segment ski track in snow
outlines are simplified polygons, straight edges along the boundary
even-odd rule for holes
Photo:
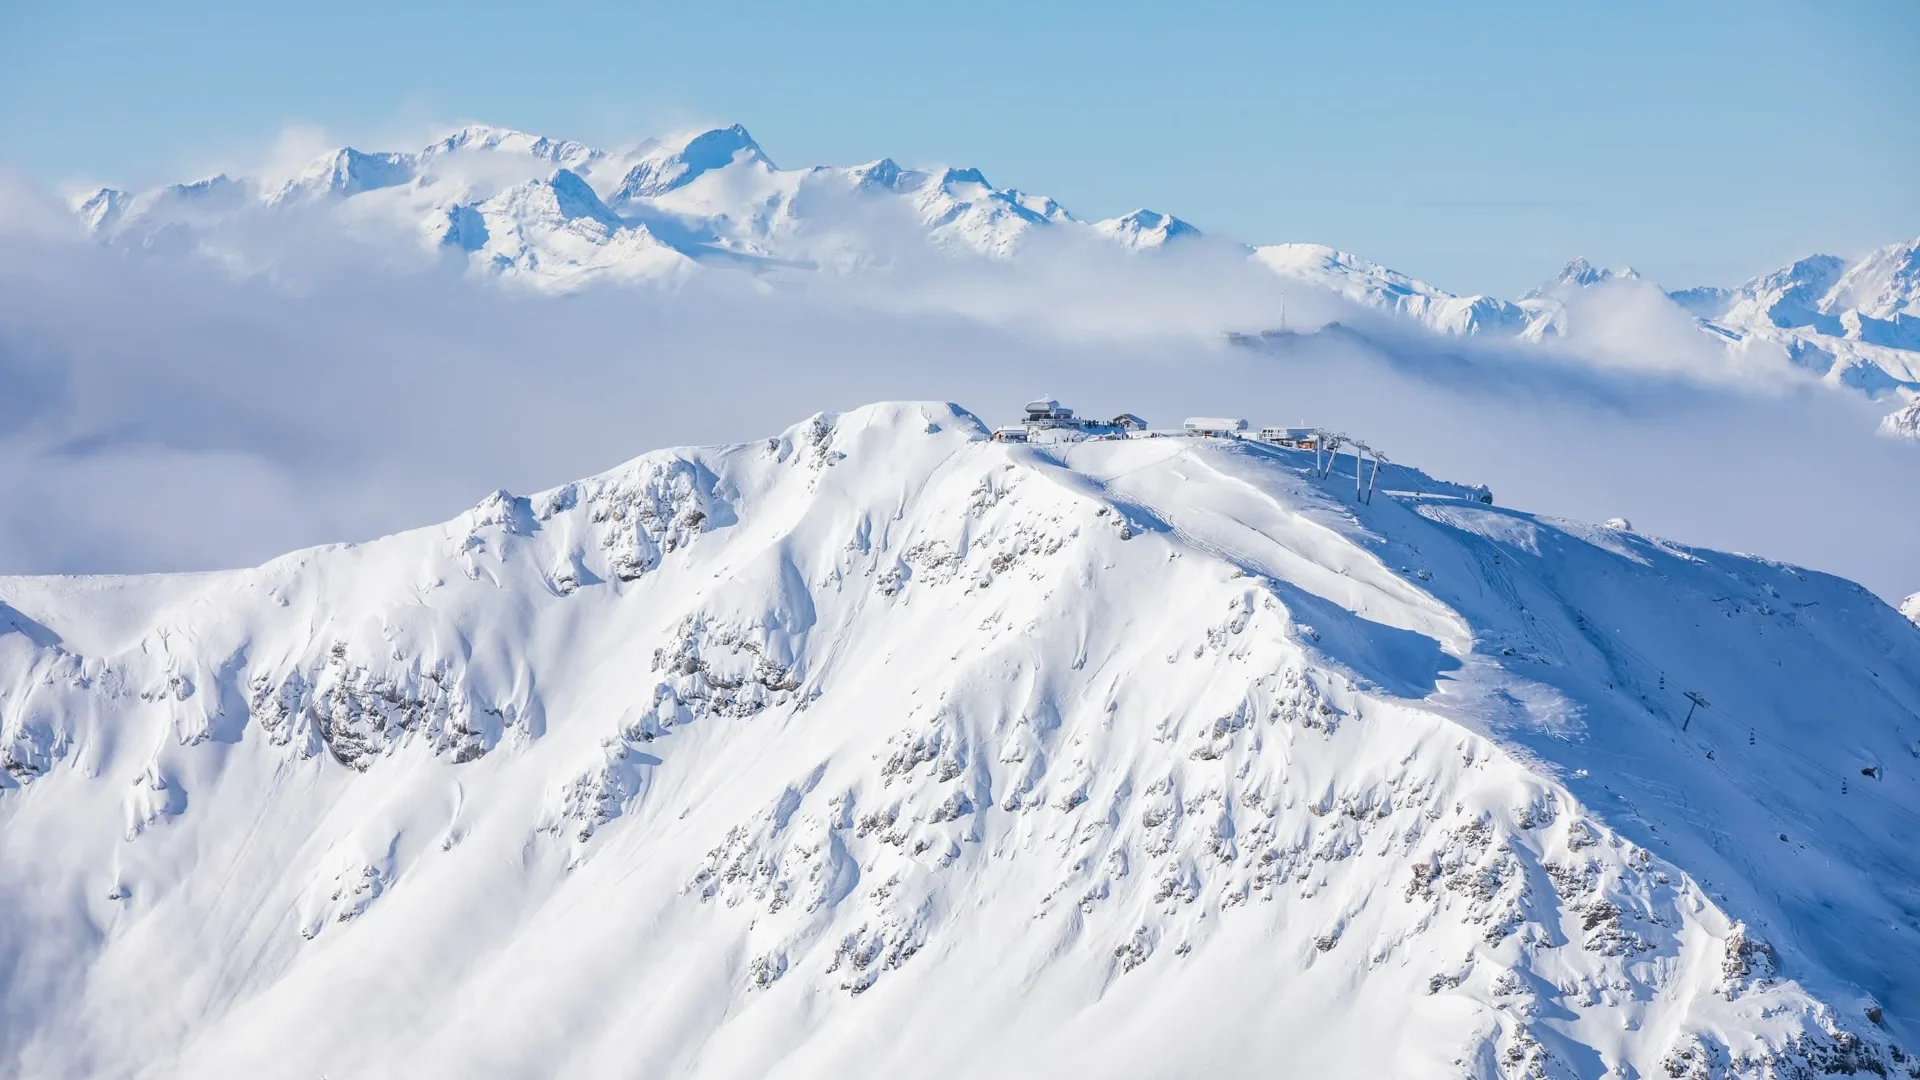
[[[300,551],[249,571],[123,578],[0,578],[0,967],[0,1073],[31,1076],[1185,1075],[1798,1077],[1850,1072],[1920,1076],[1900,1044],[1920,1029],[1920,628],[1852,583],[1787,566],[1467,501],[1463,489],[1390,464],[1370,505],[1354,502],[1351,475],[1315,476],[1309,452],[1184,437],[1007,446],[955,405],[904,402],[814,417],[760,444],[653,452],[599,476],[524,498],[501,492],[455,521],[366,543]]]

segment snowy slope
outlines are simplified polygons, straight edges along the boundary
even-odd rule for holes
[[[1093,231],[1112,237],[1128,248],[1137,249],[1162,249],[1170,242],[1201,236],[1201,232],[1191,224],[1173,216],[1142,208],[1120,217],[1098,221],[1093,224]]]
[[[1759,343],[1779,344],[1794,362],[1830,386],[1900,406],[1882,425],[1883,433],[1920,439],[1920,330],[1920,241],[1886,247],[1852,264],[1833,256],[1813,256],[1735,288],[1700,287],[1666,293],[1669,299],[1692,316],[1705,337],[1736,353]],[[1601,268],[1580,257],[1570,261],[1557,276],[1510,302],[1484,296],[1462,296],[1332,248],[1310,244],[1282,244],[1257,248],[1254,261],[1279,274],[1329,289],[1359,304],[1405,317],[1441,334],[1511,336],[1533,341],[1577,335],[1568,306],[1583,290],[1643,282],[1637,270]]]
[[[1797,362],[1828,382],[1910,403],[1920,400],[1920,240],[1884,247],[1853,263],[1828,255],[1811,256],[1731,290],[1695,289],[1673,294],[1675,299],[1713,327],[1732,337],[1751,336],[1782,343]],[[1902,434],[1900,422],[1890,416],[1886,430]]]
[[[1735,353],[1762,342],[1780,345],[1793,362],[1829,385],[1899,406],[1880,426],[1885,435],[1920,439],[1920,241],[1888,246],[1852,263],[1834,256],[1813,256],[1734,288],[1701,287],[1669,292],[1666,296],[1695,319],[1704,335]],[[1581,257],[1569,262],[1555,278],[1527,291],[1512,305],[1482,297],[1460,297],[1345,254],[1305,244],[1261,249],[1263,261],[1278,271],[1318,282],[1366,305],[1407,315],[1434,330],[1453,334],[1502,333],[1537,341],[1576,333],[1568,305],[1582,290],[1644,281],[1636,270],[1598,267]]]
[[[563,289],[590,279],[660,280],[691,272],[694,262],[684,253],[660,241],[644,223],[628,223],[613,213],[579,175],[562,167],[547,180],[531,180],[513,186],[471,208],[470,214],[450,216],[445,242],[473,251],[475,259],[485,259],[489,268],[504,277],[522,277],[541,288]]]
[[[524,498],[500,493],[453,522],[364,544],[302,551],[250,571],[138,578],[0,578],[0,865],[0,1072],[37,1076],[381,1076],[1272,1075],[1447,1077],[1920,1075],[1893,1041],[1920,1029],[1920,857],[1906,840],[1920,813],[1920,631],[1859,587],[1815,573],[1459,500],[1458,489],[1394,465],[1371,505],[1355,505],[1351,476],[1313,476],[1310,453],[1174,436],[1048,446],[991,443],[974,417],[948,404],[890,404],[813,418],[759,444],[655,452],[594,478]]]
[[[1920,441],[1920,393],[1916,393],[1912,400],[1900,409],[1887,415],[1881,422],[1881,432],[1890,436]]]
[[[1519,334],[1532,322],[1532,314],[1519,305],[1485,296],[1459,296],[1347,253],[1317,244],[1291,243],[1257,247],[1253,259],[1272,272],[1325,288],[1362,305],[1403,315],[1440,332],[1461,335],[1480,333]]]

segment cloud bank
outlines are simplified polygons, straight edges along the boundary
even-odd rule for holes
[[[1587,291],[1569,317],[1583,331],[1547,345],[1435,337],[1302,284],[1253,273],[1231,244],[1197,244],[1144,259],[1046,238],[1010,262],[943,256],[903,234],[884,273],[709,275],[671,287],[598,287],[557,298],[463,276],[459,267],[296,216],[254,222],[245,250],[283,258],[262,268],[168,251],[133,252],[85,243],[50,197],[10,180],[0,184],[0,573],[182,570],[254,563],[301,545],[362,539],[447,518],[499,486],[522,492],[569,481],[658,446],[759,438],[813,412],[892,398],[951,399],[1001,422],[1034,393],[1050,392],[1089,412],[1132,410],[1162,425],[1199,412],[1340,428],[1443,478],[1492,485],[1502,503],[1582,519],[1629,516],[1643,531],[1780,558],[1855,577],[1889,598],[1920,588],[1920,452],[1871,436],[1874,408],[1816,390],[1779,354],[1732,355],[1712,344],[1658,291],[1631,285]],[[1291,326],[1317,329],[1256,350],[1227,345],[1222,328],[1270,325],[1283,304]]]

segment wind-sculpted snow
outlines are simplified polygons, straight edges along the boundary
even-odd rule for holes
[[[1236,441],[1157,437],[1044,446],[992,443],[972,415],[947,404],[889,404],[810,419],[762,443],[653,453],[599,476],[525,498],[499,492],[448,525],[289,556],[254,570],[164,578],[0,578],[0,904],[0,1063],[16,1075],[1260,1075],[1537,1077],[1920,1075],[1901,1046],[1920,1016],[1919,861],[1904,839],[1920,811],[1920,632],[1847,581],[1462,500],[1457,488],[1395,466],[1370,506],[1353,503],[1351,478],[1316,479],[1310,454]]]

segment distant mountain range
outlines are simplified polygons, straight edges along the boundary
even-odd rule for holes
[[[1732,348],[1768,343],[1782,347],[1793,362],[1829,385],[1901,406],[1881,422],[1883,434],[1920,440],[1920,239],[1884,247],[1853,263],[1833,256],[1814,256],[1734,288],[1703,287],[1664,292],[1708,334]],[[1437,332],[1453,335],[1496,335],[1536,341],[1563,335],[1569,330],[1568,301],[1582,289],[1646,280],[1632,268],[1606,269],[1576,257],[1553,279],[1510,301],[1482,295],[1457,295],[1330,247],[1287,243],[1254,249],[1252,258],[1275,272],[1313,282],[1361,304],[1406,316]]]
[[[267,257],[235,250],[259,239],[247,226],[261,215],[319,214],[344,233],[381,238],[410,235],[421,250],[466,260],[472,272],[555,292],[599,282],[673,283],[710,270],[772,276],[881,269],[927,248],[997,260],[1015,260],[1043,235],[1133,254],[1201,244],[1244,258],[1250,266],[1322,288],[1370,308],[1401,315],[1439,333],[1544,339],[1568,332],[1568,299],[1582,289],[1645,280],[1575,258],[1557,277],[1514,300],[1456,294],[1342,251],[1312,243],[1251,246],[1209,235],[1169,214],[1144,209],[1116,218],[1084,223],[1051,198],[993,185],[974,168],[905,168],[890,159],[843,167],[779,168],[741,125],[646,141],[620,153],[502,128],[468,126],[416,152],[331,151],[286,180],[217,176],[136,193],[103,187],[76,200],[75,210],[93,233],[110,242],[147,249],[206,254],[245,268]],[[1711,337],[1733,348],[1773,342],[1823,382],[1899,406],[1881,425],[1887,434],[1920,439],[1920,239],[1888,246],[1855,261],[1817,254],[1733,288],[1699,287],[1665,293]]]

